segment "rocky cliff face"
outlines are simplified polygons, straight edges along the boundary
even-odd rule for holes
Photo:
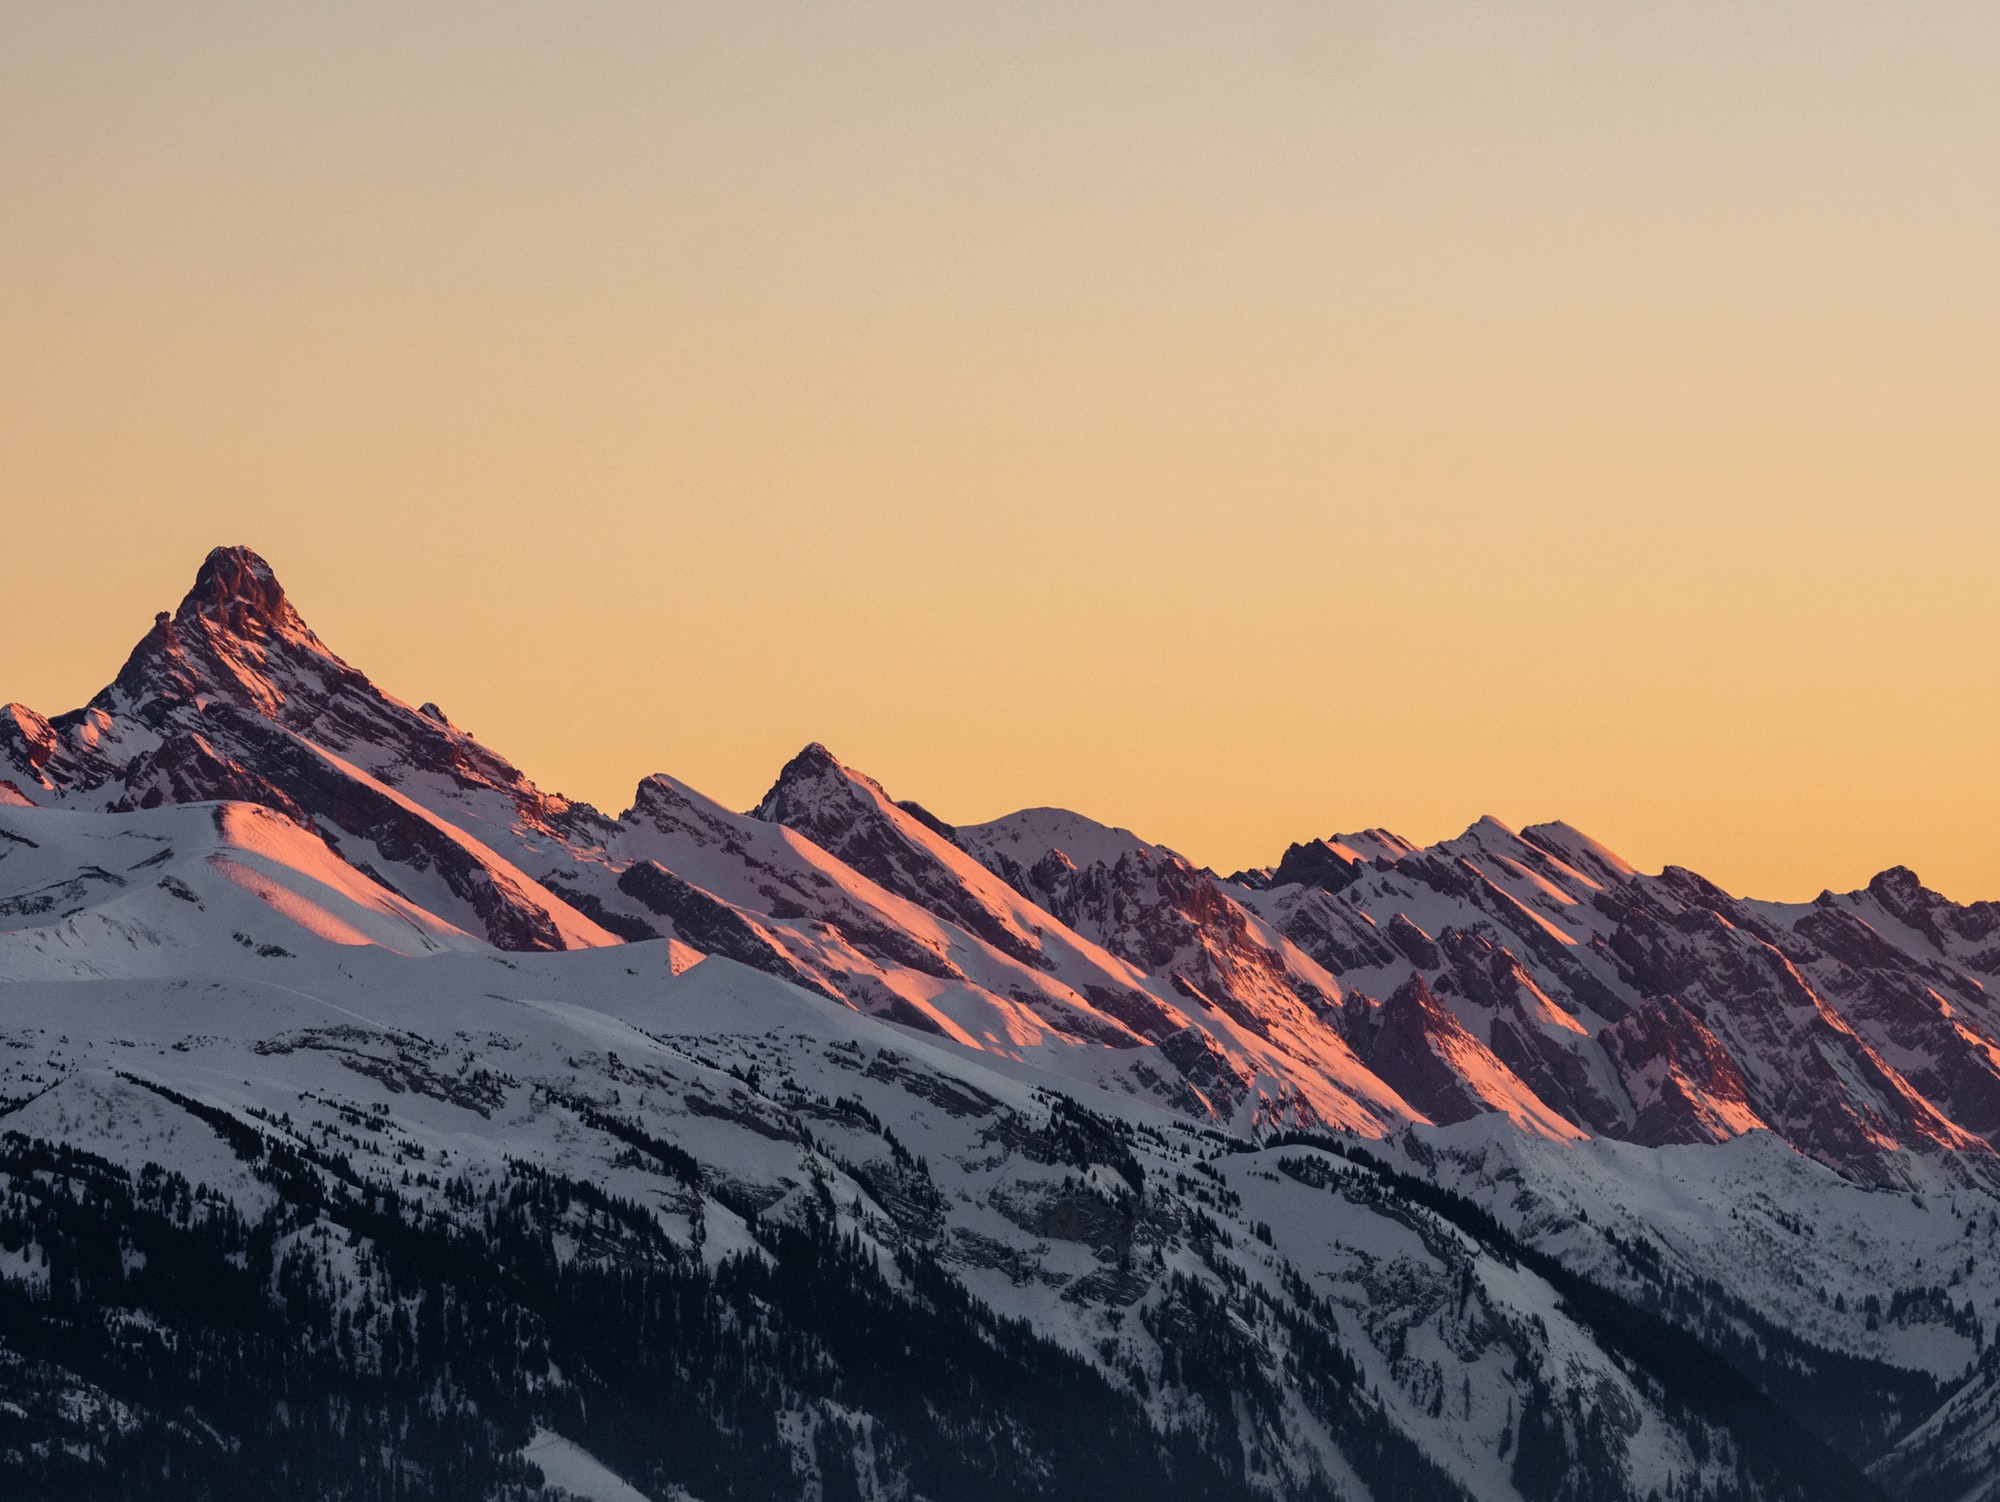
[[[1997,1083],[1989,989],[2000,980],[1982,946],[1992,920],[1988,907],[1959,910],[1903,873],[1885,873],[1868,891],[1797,907],[1741,901],[1679,867],[1646,877],[1565,825],[1542,825],[1517,833],[1484,819],[1457,839],[1392,859],[1385,853],[1336,893],[1305,884],[1237,883],[1243,901],[1269,914],[1354,991],[1388,995],[1413,967],[1457,1019],[1567,1121],[1587,1132],[1653,1143],[1712,1141],[1762,1127],[1811,1155],[1871,1182],[1900,1182],[1903,1150],[1946,1153],[1973,1173],[1992,1173],[1991,1092]]]

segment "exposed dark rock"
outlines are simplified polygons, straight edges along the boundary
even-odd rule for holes
[[[1220,1050],[1202,1029],[1190,1025],[1160,1041],[1159,1051],[1186,1082],[1200,1092],[1222,1116],[1231,1116],[1247,1094],[1250,1082],[1244,1078],[1227,1054]]]
[[[680,938],[704,952],[721,955],[837,1000],[839,995],[797,966],[775,942],[736,910],[652,861],[640,861],[627,868],[618,878],[618,888],[658,916],[667,918]]]
[[[663,936],[654,925],[640,918],[611,909],[595,894],[564,883],[552,877],[544,877],[541,884],[601,926],[626,942],[641,942],[658,939]]]
[[[1487,1108],[1448,1060],[1450,1054],[1485,1053],[1484,1049],[1433,995],[1421,976],[1414,973],[1388,997],[1349,1034],[1350,1044],[1370,1069],[1434,1122],[1447,1123],[1468,1119]]]
[[[1545,1104],[1576,1126],[1593,1134],[1623,1138],[1631,1132],[1620,1102],[1609,1096],[1592,1078],[1588,1067],[1576,1049],[1554,1038],[1516,1006],[1509,1005],[1491,1020],[1487,1043],[1497,1058],[1523,1080]]]
[[[1412,964],[1421,970],[1436,970],[1444,964],[1443,953],[1429,935],[1404,915],[1398,912],[1392,919],[1386,931],[1386,936],[1390,944]]]
[[[1726,1047],[1696,1014],[1670,996],[1655,997],[1601,1035],[1601,1041],[1632,1095],[1638,1114],[1630,1135],[1647,1147],[1724,1140],[1757,1119],[1745,1080]]]
[[[1302,884],[1337,894],[1351,884],[1364,869],[1360,863],[1341,856],[1323,839],[1288,846],[1270,879],[1270,885]]]
[[[957,833],[955,828],[935,816],[920,803],[915,800],[896,800],[896,806],[938,835],[956,844]]]

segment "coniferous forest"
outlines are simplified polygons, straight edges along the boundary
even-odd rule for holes
[[[885,1259],[827,1213],[758,1225],[756,1249],[714,1259],[664,1236],[653,1213],[590,1184],[517,1162],[502,1183],[422,1177],[409,1193],[360,1177],[344,1157],[270,1139],[238,1119],[182,1097],[250,1167],[269,1199],[255,1211],[152,1164],[136,1175],[90,1153],[13,1133],[0,1140],[0,1478],[9,1497],[266,1499],[529,1498],[543,1479],[521,1451],[538,1427],[569,1437],[655,1495],[713,1498],[1222,1499],[1267,1495],[1235,1440],[1238,1424],[1279,1425],[1290,1392],[1330,1428],[1355,1475],[1383,1502],[1450,1502],[1468,1495],[1387,1421],[1315,1295],[1300,1286],[1284,1301],[1178,1274],[1143,1316],[1163,1356],[1122,1384],[1018,1322],[995,1316],[921,1248]],[[1688,1495],[1817,1499],[1880,1496],[1865,1478],[1758,1392],[1750,1379],[1658,1315],[1576,1280],[1568,1298],[1726,1456],[1742,1481]],[[1589,1502],[1626,1495],[1603,1415],[1562,1415],[1547,1385],[1531,1375],[1512,1453],[1511,1483],[1536,1502]],[[1477,1235],[1492,1254],[1541,1262],[1480,1210],[1351,1150],[1370,1194]],[[1103,1120],[1073,1110],[1053,1115],[1043,1149],[1083,1165],[1125,1152]],[[1266,1321],[1283,1325],[1291,1358],[1276,1371],[1250,1332]],[[1155,1383],[1174,1392],[1179,1422],[1159,1426],[1139,1400]],[[1289,1159],[1285,1171],[1305,1182],[1324,1181],[1323,1159]],[[1726,1408],[1745,1404],[1765,1422],[1731,1427]]]

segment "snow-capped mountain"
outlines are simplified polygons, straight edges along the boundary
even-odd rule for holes
[[[1910,1152],[1942,1154],[1964,1172],[1992,1180],[1989,1103],[2000,1080],[1991,987],[2000,983],[2000,948],[1981,941],[1995,921],[1990,904],[1963,909],[1924,889],[1908,871],[1885,872],[1865,891],[1798,906],[1741,901],[1679,867],[1646,877],[1566,825],[1540,825],[1515,833],[1487,818],[1457,839],[1334,876],[1338,890],[1245,880],[1235,889],[1356,991],[1388,993],[1415,970],[1459,1022],[1564,1118],[1588,1132],[1654,1144],[1722,1140],[1754,1128],[1773,1131],[1805,1153],[1872,1182],[1900,1182]]]
[[[616,942],[613,936],[524,871],[513,856],[535,865],[599,819],[586,807],[540,793],[511,765],[453,727],[433,704],[415,710],[382,694],[318,640],[288,601],[267,563],[244,548],[212,551],[176,612],[161,613],[110,684],[85,707],[48,719],[17,704],[0,709],[0,772],[30,799],[117,811],[220,798],[260,803],[316,828],[355,869],[385,871],[416,901],[506,949],[564,949]]]
[[[541,789],[442,714],[385,696],[309,629],[262,558],[219,548],[92,703],[59,716],[0,710],[0,1474],[29,1494],[250,1495],[317,1473],[325,1495],[532,1495],[541,1484],[640,1496],[1988,1497],[2000,1423],[1988,1326],[2000,1301],[2000,904],[1953,905],[1901,869],[1805,905],[1740,900],[1678,867],[1647,876],[1565,824],[1510,830],[1490,819],[1427,849],[1382,830],[1302,840],[1270,868],[1222,877],[1132,833],[1051,808],[958,828],[808,745],[747,813],[654,774],[617,818]],[[189,1277],[235,1290],[222,1304],[183,1293]]]

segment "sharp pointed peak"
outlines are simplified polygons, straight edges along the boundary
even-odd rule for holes
[[[814,740],[805,746],[786,764],[785,771],[829,768],[845,770],[844,766],[825,744]]]
[[[755,817],[778,822],[789,822],[785,810],[795,807],[793,800],[799,798],[814,799],[824,796],[826,790],[844,785],[854,788],[866,788],[886,801],[887,795],[878,783],[846,766],[822,743],[816,741],[807,744],[782,767],[769,791],[753,813]]]
[[[782,767],[773,786],[773,793],[785,787],[836,780],[867,788],[887,799],[888,795],[879,782],[843,762],[825,744],[815,741],[807,744]]]
[[[231,630],[241,630],[247,626],[272,627],[295,615],[270,563],[252,549],[241,545],[216,547],[208,553],[174,616],[175,624],[186,625],[199,617]]]

